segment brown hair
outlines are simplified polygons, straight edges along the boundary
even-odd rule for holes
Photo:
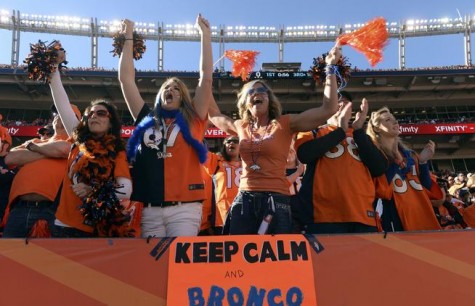
[[[248,96],[248,92],[254,85],[258,83],[267,89],[267,92],[269,100],[269,120],[272,121],[279,118],[282,113],[282,107],[278,99],[272,91],[270,87],[264,81],[260,80],[255,80],[245,84],[242,88],[238,94],[238,98],[237,105],[239,113],[240,118],[245,121],[248,122],[252,121],[252,116],[246,105],[246,101]]]
[[[194,109],[194,103],[192,99],[188,89],[184,82],[179,79],[175,77],[171,77],[164,82],[161,86],[157,94],[155,103],[155,107],[157,107],[157,103],[161,103],[161,95],[165,88],[167,86],[172,83],[177,83],[182,98],[181,102],[182,102],[179,108],[180,112],[182,113],[184,118],[190,127],[193,120],[196,116],[196,113]]]

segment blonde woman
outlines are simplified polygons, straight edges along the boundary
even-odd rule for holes
[[[390,164],[385,174],[391,188],[383,201],[382,226],[384,231],[432,230],[439,230],[440,226],[432,208],[431,199],[438,200],[443,198],[443,193],[437,183],[432,180],[427,162],[431,159],[435,152],[435,145],[434,141],[429,141],[419,155],[405,146],[399,136],[400,132],[398,122],[386,106],[372,113],[367,129],[367,133],[386,156]]]

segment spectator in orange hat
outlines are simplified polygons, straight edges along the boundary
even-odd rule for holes
[[[52,137],[46,140],[35,138],[24,143],[12,149],[10,153],[5,157],[5,163],[9,166],[16,166],[20,167],[13,181],[9,197],[8,206],[4,218],[4,237],[11,238],[40,237],[49,237],[53,226],[57,204],[55,200],[59,191],[66,168],[67,158],[71,144],[67,141],[68,136],[59,115],[54,114],[53,125],[54,133]],[[54,144],[54,148],[49,148],[50,144]]]
[[[39,135],[41,140],[46,140],[53,136],[54,134],[54,130],[52,124],[49,124],[45,126],[38,129],[38,135]]]

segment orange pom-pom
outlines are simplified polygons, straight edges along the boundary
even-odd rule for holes
[[[32,227],[32,228],[29,235],[30,238],[49,238],[51,237],[51,233],[49,227],[49,225],[47,221],[43,219],[38,219],[35,223]]]
[[[363,53],[366,57],[371,65],[373,67],[382,60],[383,57],[382,52],[387,43],[389,36],[386,25],[385,19],[381,17],[369,21],[367,25],[351,33],[340,35],[337,40],[337,43],[341,45],[349,45],[353,47],[358,51]]]
[[[241,77],[244,82],[248,79],[248,74],[253,70],[255,63],[255,57],[261,52],[246,50],[226,50],[224,56],[233,61],[232,75],[235,77]]]

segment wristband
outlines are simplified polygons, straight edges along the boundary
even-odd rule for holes
[[[35,145],[33,142],[29,142],[26,147],[26,149],[32,152],[35,152],[32,150],[32,146]]]
[[[334,75],[337,74],[338,68],[338,66],[334,64],[330,64],[325,67],[325,72],[326,76]]]

